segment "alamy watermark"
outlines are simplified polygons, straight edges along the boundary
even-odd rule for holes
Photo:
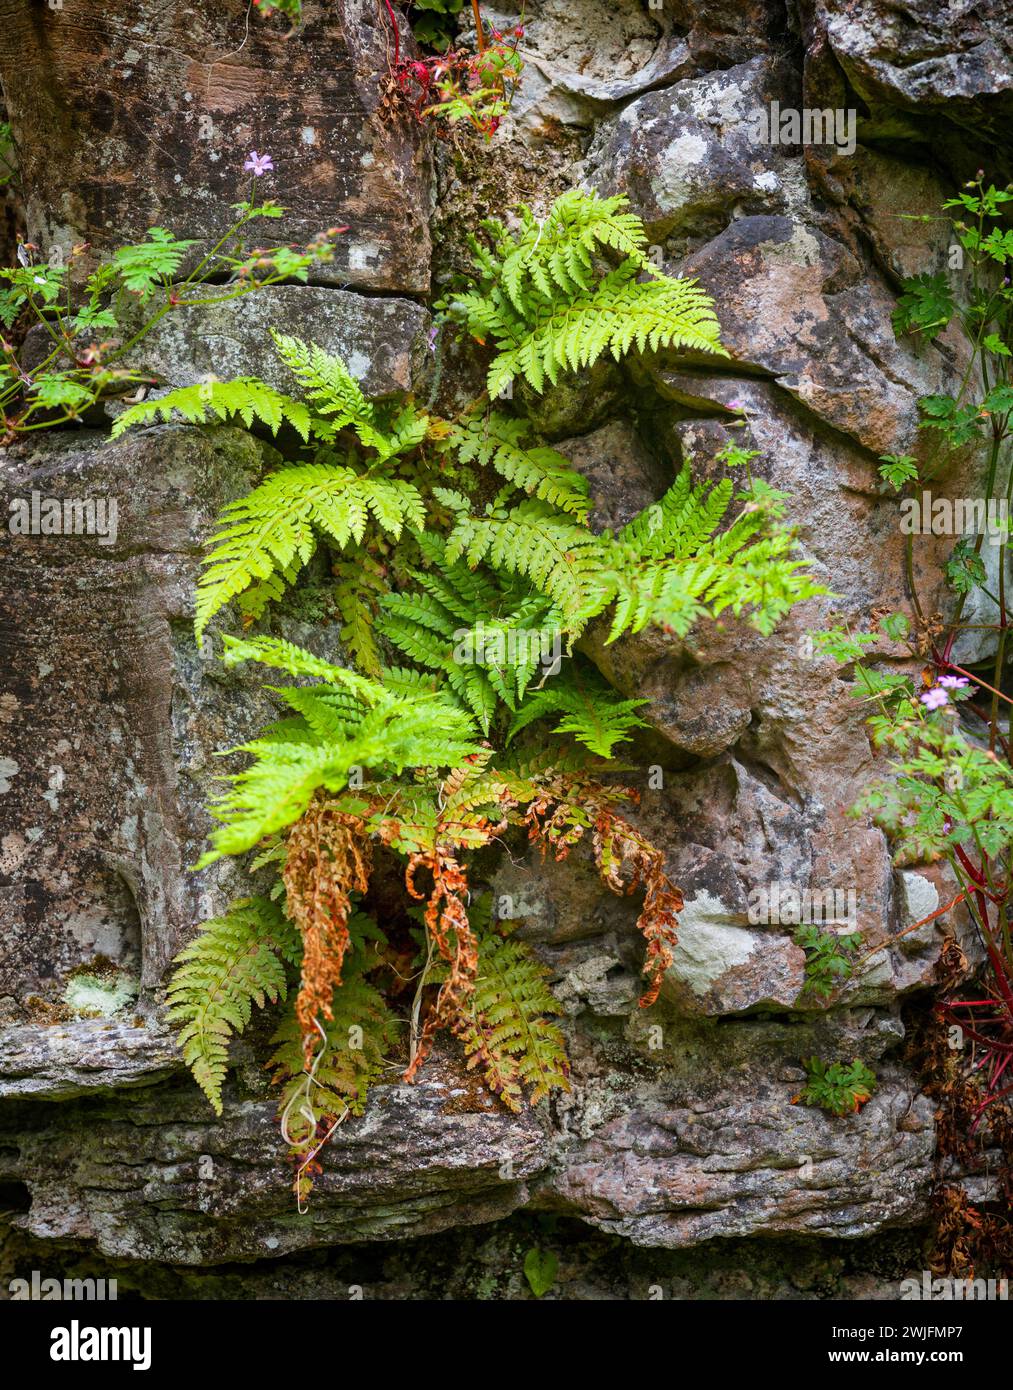
[[[900,1281],[900,1299],[907,1301],[915,1300],[938,1301],[1009,1301],[1009,1280],[1005,1278],[971,1278],[959,1279],[947,1277],[933,1278],[929,1271],[922,1271],[920,1280],[913,1277]]]
[[[933,497],[930,490],[923,490],[920,495],[902,499],[900,505],[900,529],[902,534],[949,536],[983,535],[991,545],[1002,545],[1009,539],[1009,505],[1005,498],[957,498]]]
[[[857,928],[857,894],[855,889],[830,888],[814,890],[776,882],[751,890],[747,900],[748,921],[752,925],[806,925],[847,926],[854,932]]]
[[[561,632],[557,629],[512,629],[480,623],[473,628],[456,630],[453,636],[454,643],[453,660],[460,665],[541,668],[546,678],[560,673],[562,659]]]
[[[8,1282],[8,1291],[11,1301],[116,1301],[117,1295],[117,1279],[91,1278],[82,1279],[43,1277],[39,1270],[32,1270],[30,1278],[16,1277]]]
[[[779,102],[774,100],[767,106],[759,108],[756,114],[753,133],[756,143],[790,146],[835,146],[840,155],[854,155],[857,143],[857,113],[855,109],[782,108]]]
[[[118,504],[116,498],[106,497],[82,498],[61,498],[44,496],[36,490],[27,497],[14,497],[9,503],[8,529],[12,535],[53,536],[84,535],[94,537],[100,545],[114,545],[118,532]]]

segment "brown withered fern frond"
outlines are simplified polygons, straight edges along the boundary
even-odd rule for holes
[[[678,914],[685,904],[681,893],[665,873],[663,852],[651,843],[614,809],[620,801],[638,802],[639,796],[634,788],[607,786],[588,779],[567,777],[549,780],[538,797],[529,803],[525,816],[531,840],[551,848],[557,859],[563,859],[590,828],[593,857],[603,882],[615,893],[628,896],[643,887],[645,897],[636,925],[648,944],[643,972],[648,978],[648,986],[638,1003],[645,1008],[656,1002],[666,970],[672,965],[677,938]]]
[[[363,820],[342,811],[327,799],[317,798],[289,832],[283,879],[286,892],[286,914],[300,930],[304,947],[300,985],[295,1010],[302,1032],[304,1052],[309,1060],[319,1039],[318,1018],[332,1019],[333,990],[341,983],[342,963],[349,945],[348,919],[351,913],[351,893],[367,891],[371,866],[370,842]]]
[[[404,1080],[413,1081],[430,1049],[433,1035],[444,1026],[456,1032],[468,1016],[468,1002],[474,990],[478,967],[477,943],[469,921],[466,902],[469,890],[466,872],[450,851],[438,848],[432,851],[412,855],[407,866],[405,880],[409,894],[417,901],[425,900],[427,895],[416,886],[415,877],[420,868],[428,869],[434,879],[425,910],[426,929],[441,958],[448,965],[448,972],[435,1003],[425,1021]]]

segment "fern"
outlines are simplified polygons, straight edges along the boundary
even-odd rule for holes
[[[426,417],[417,415],[412,407],[405,407],[397,414],[389,429],[382,428],[386,422],[377,406],[368,400],[340,357],[327,352],[318,346],[271,329],[271,333],[279,355],[298,381],[307,399],[312,402],[318,415],[329,419],[329,433],[351,426],[364,446],[377,450],[381,461],[417,446],[425,435],[427,424]]]
[[[341,639],[359,666],[367,675],[376,677],[380,672],[381,660],[374,633],[376,604],[389,591],[384,568],[364,550],[359,548],[349,558],[334,565],[334,573],[338,581],[335,593],[336,604],[342,620]]]
[[[493,244],[490,251],[473,242],[479,287],[456,298],[452,307],[480,342],[492,339],[498,352],[488,371],[487,386],[491,398],[499,395],[519,375],[539,392],[558,381],[560,370],[576,371],[591,365],[608,350],[617,361],[633,349],[684,348],[713,355],[725,355],[711,297],[693,280],[663,276],[643,254],[646,237],[638,217],[624,211],[628,200],[571,191],[558,199],[541,227],[525,209],[521,232],[510,236],[497,221],[484,224]],[[600,275],[594,253],[604,247],[622,255],[621,264]]]
[[[459,511],[447,543],[447,559],[452,563],[463,558],[471,568],[483,562],[492,568],[526,577],[559,608],[566,629],[578,632],[608,599],[598,579],[601,562],[599,538],[547,503],[530,499],[511,509],[495,508],[485,517],[476,518]]]
[[[532,693],[522,705],[509,731],[508,742],[534,720],[560,713],[564,716],[555,726],[556,734],[569,734],[595,754],[611,759],[615,745],[628,740],[631,729],[646,726],[634,711],[650,702],[644,699],[617,699],[612,687],[594,673],[570,671]]]
[[[426,520],[420,495],[413,483],[391,477],[358,473],[351,467],[335,463],[318,462],[281,468],[267,477],[256,489],[224,509],[197,589],[195,631],[198,643],[213,615],[234,597],[245,595],[240,605],[250,617],[259,617],[268,602],[278,598],[315,551],[318,530],[339,548],[361,543],[370,519],[396,540],[406,524],[421,528]]]
[[[403,694],[390,692],[382,685],[321,662],[310,654],[283,642],[261,639],[254,642],[228,644],[232,660],[263,659],[298,676],[310,671],[325,674],[325,685],[278,691],[299,713],[257,738],[227,751],[246,754],[253,760],[247,768],[226,778],[228,788],[211,802],[210,812],[221,824],[212,836],[212,847],[199,862],[202,868],[224,854],[241,854],[266,837],[294,823],[304,813],[317,790],[343,791],[353,769],[400,773],[407,767],[455,766],[478,751],[470,718],[455,704],[438,694],[416,687]]]
[[[286,997],[286,963],[295,964],[299,951],[298,936],[277,905],[261,897],[237,900],[225,915],[204,921],[198,937],[175,957],[175,971],[167,995],[167,1020],[179,1028],[178,1042],[184,1059],[217,1114],[222,1114],[222,1088],[227,1070],[229,1045],[234,1034],[242,1033],[250,1020],[253,1008]]]
[[[594,279],[594,253],[608,247],[645,270],[653,266],[646,254],[647,237],[639,217],[625,210],[630,204],[624,195],[605,198],[576,189],[562,193],[544,220],[537,219],[526,204],[519,207],[523,229],[511,238],[499,222],[491,220],[482,225],[493,236],[502,256],[499,280],[516,309],[523,311],[527,295],[533,288],[549,299],[555,287],[566,292],[590,289]]]
[[[439,673],[464,707],[472,712],[486,734],[499,698],[512,710],[541,662],[558,644],[558,614],[550,602],[515,582],[473,572],[463,562],[449,560],[446,544],[440,537],[428,534],[416,538],[430,569],[410,571],[420,591],[385,596],[377,629],[416,663]]]
[[[659,503],[647,508],[615,537],[608,533],[598,536],[537,499],[511,509],[491,507],[482,518],[458,509],[447,545],[447,558],[521,574],[558,606],[566,631],[578,635],[590,619],[616,603],[608,641],[653,622],[685,635],[702,616],[717,616],[727,608],[767,633],[793,604],[826,591],[809,577],[805,560],[796,557],[794,533],[771,524],[771,508],[754,503],[746,507],[724,533],[714,534],[731,504],[731,484],[724,481],[709,491],[692,487],[687,465]]]
[[[283,394],[256,378],[239,378],[226,382],[211,380],[171,391],[160,397],[149,398],[129,408],[117,417],[112,426],[111,435],[114,440],[131,427],[152,423],[160,419],[168,422],[175,411],[191,424],[203,424],[214,417],[224,422],[237,415],[248,429],[256,422],[266,425],[275,435],[286,421],[305,442],[310,438],[311,418],[306,405]]]
[[[619,812],[637,793],[593,771],[616,771],[615,752],[642,723],[643,699],[623,699],[571,648],[593,618],[605,616],[609,642],[653,622],[683,635],[701,618],[731,612],[766,632],[790,605],[819,592],[781,519],[782,497],[762,482],[695,489],[685,468],[662,498],[615,534],[590,530],[588,484],[524,419],[474,406],[453,421],[432,421],[408,400],[369,400],[340,357],[299,339],[274,332],[274,343],[304,399],[296,401],[250,379],[191,388],[126,412],[115,432],[178,412],[195,423],[228,418],[294,428],[314,453],[285,462],[222,516],[197,590],[196,635],[233,598],[246,619],[256,618],[299,574],[321,541],[334,547],[340,635],[358,670],[330,661],[280,638],[225,636],[224,663],[255,661],[281,677],[267,687],[279,706],[272,723],[228,754],[242,759],[209,809],[218,823],[201,864],[256,849],[255,864],[279,875],[285,910],[257,899],[238,903],[181,954],[169,999],[187,1059],[213,1105],[220,1107],[229,1043],[259,1005],[285,996],[289,968],[300,969],[298,995],[276,1032],[271,1065],[281,1089],[282,1128],[298,1160],[297,1191],[304,1195],[323,1143],[345,1115],[361,1113],[394,1031],[378,967],[400,955],[401,942],[384,934],[352,906],[371,886],[376,845],[402,858],[405,896],[416,906],[427,948],[410,1017],[407,1080],[414,1079],[440,1029],[461,1038],[468,1061],[512,1110],[568,1084],[568,1066],[546,970],[524,946],[493,932],[469,881],[469,859],[515,828],[561,860],[582,840],[611,891],[642,894],[637,923],[644,940],[644,1007],[654,1002],[673,959],[682,895],[666,873],[665,855]],[[536,391],[602,358],[668,346],[721,354],[713,303],[694,282],[662,275],[647,261],[643,226],[624,200],[570,192],[541,221],[523,207],[517,232],[488,221],[486,246],[475,246],[478,284],[455,305],[475,334],[496,349],[487,380],[492,393],[521,375]],[[541,719],[568,743],[519,755],[501,750]],[[465,495],[480,468],[495,470],[504,482],[481,511]]]
[[[450,429],[449,440],[456,448],[459,460],[465,463],[476,461],[485,466],[490,464],[516,487],[553,505],[581,520],[586,517],[590,507],[587,482],[561,454],[548,447],[523,448],[521,442],[531,431],[530,423],[521,419],[513,419],[494,412],[484,419],[472,418]]]
[[[562,1013],[547,984],[550,972],[539,962],[525,945],[491,933],[478,937],[478,971],[470,1009],[454,1030],[463,1042],[470,1068],[479,1068],[487,1085],[515,1114],[521,1111],[525,1087],[533,1105],[554,1089],[569,1090],[569,1068],[563,1035],[547,1016]]]
[[[311,1055],[307,1058],[302,1027],[294,1009],[288,1007],[272,1038],[275,1048],[268,1063],[280,1088],[279,1115],[283,1137],[296,1153],[305,1154],[316,1144],[322,1126],[351,1114],[363,1113],[369,1088],[382,1074],[385,1051],[395,1040],[395,1021],[381,993],[367,978],[377,959],[369,948],[370,941],[383,941],[383,935],[367,915],[356,913],[347,923],[352,945],[345,957],[340,988],[334,990],[330,1019],[315,1040]]]

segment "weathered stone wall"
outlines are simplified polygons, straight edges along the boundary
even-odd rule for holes
[[[196,322],[171,318],[147,359],[168,384],[270,367],[260,344],[266,324],[311,336],[344,355],[372,392],[430,387],[427,293],[457,262],[462,231],[513,200],[544,200],[573,184],[629,194],[668,268],[696,274],[715,297],[730,358],[718,370],[689,358],[645,356],[592,372],[530,404],[542,430],[592,481],[596,525],[613,525],[658,496],[685,458],[703,475],[727,435],[727,401],[748,407],[759,475],[785,491],[807,555],[836,598],[809,602],[767,640],[733,623],[704,625],[685,641],[646,632],[607,648],[592,630],[584,649],[621,691],[653,698],[637,760],[664,769],[664,787],[645,790],[641,816],[687,898],[678,952],[656,1011],[640,1012],[635,909],[602,892],[587,865],[505,858],[493,875],[553,971],[573,1058],[573,1092],[516,1118],[468,1080],[452,1047],[414,1085],[378,1086],[366,1114],[337,1132],[306,1217],[297,1213],[254,1033],[239,1046],[224,1117],[217,1121],[183,1071],[159,1013],[166,963],[197,920],[225,903],[238,878],[228,864],[195,876],[215,751],[250,734],[266,708],[255,683],[194,650],[188,618],[200,547],[216,512],[262,468],[268,448],[241,431],[165,427],[110,445],[100,428],[40,436],[6,453],[5,494],[118,497],[117,543],[6,536],[0,602],[0,1188],[12,1210],[11,1259],[104,1259],[143,1292],[227,1296],[276,1288],[277,1265],[217,1275],[218,1264],[288,1259],[305,1296],[326,1295],[356,1268],[355,1251],[314,1266],[304,1252],[364,1242],[363,1269],[394,1241],[402,1262],[375,1276],[380,1297],[431,1294],[456,1229],[507,1219],[503,1229],[461,1237],[471,1281],[457,1296],[522,1296],[521,1282],[499,1268],[530,1224],[561,1222],[563,1296],[644,1296],[642,1285],[670,1281],[677,1296],[874,1296],[918,1262],[935,1150],[933,1106],[903,1059],[906,1007],[929,990],[947,917],[883,952],[830,1012],[803,995],[803,957],[787,926],[749,924],[748,894],[771,883],[857,891],[859,928],[876,941],[932,912],[948,888],[936,868],[893,872],[884,836],[846,811],[877,770],[857,705],[804,636],[834,612],[856,627],[906,602],[896,510],[876,486],[876,456],[912,449],[917,396],[950,387],[963,366],[956,339],[915,351],[896,341],[889,322],[900,277],[943,264],[940,225],[901,221],[899,211],[929,211],[982,163],[999,178],[1009,173],[1013,78],[1003,4],[796,3],[560,0],[527,6],[523,90],[492,148],[432,149],[421,127],[392,121],[375,82],[386,52],[372,4],[306,0],[306,27],[292,38],[244,18],[246,7],[67,0],[60,11],[0,0],[0,79],[26,163],[28,235],[43,246],[87,238],[99,251],[157,221],[184,235],[208,235],[251,147],[273,153],[277,196],[296,210],[295,238],[347,222],[341,260],[326,284],[273,290]],[[859,112],[855,153],[757,143],[755,112],[770,101]],[[810,1054],[864,1059],[882,1082],[860,1115],[840,1120],[791,1104]],[[109,1020],[68,1017],[67,984],[98,955],[122,980],[127,1003]],[[941,608],[945,538],[917,551],[919,591]],[[329,649],[337,633],[292,602],[280,620],[289,636]],[[444,405],[475,394],[449,354],[440,378]],[[971,458],[946,479],[953,496],[967,495],[977,463]],[[789,1238],[791,1276],[770,1253],[772,1237]]]

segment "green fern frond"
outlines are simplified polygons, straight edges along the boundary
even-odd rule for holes
[[[335,794],[346,788],[352,769],[400,773],[407,767],[455,767],[479,750],[470,716],[460,707],[439,694],[419,691],[403,696],[387,694],[366,711],[350,736],[336,739],[305,722],[296,737],[256,739],[228,750],[228,754],[245,753],[253,760],[247,768],[226,778],[227,789],[210,803],[209,811],[221,823],[212,836],[212,847],[197,864],[202,868],[224,855],[243,854],[266,836],[291,825],[304,813],[315,793],[322,788]]]
[[[447,542],[447,558],[452,562],[462,558],[472,567],[484,562],[491,568],[525,576],[557,606],[568,631],[579,631],[608,601],[599,579],[601,555],[597,537],[546,503],[531,499],[508,511],[501,510],[486,518],[459,515]]]
[[[379,601],[389,590],[384,568],[364,550],[360,548],[334,566],[334,573],[338,581],[335,592],[335,601],[343,623],[340,634],[341,639],[362,671],[373,677],[380,675],[381,661],[374,633],[376,607]]]
[[[477,288],[456,298],[452,307],[480,342],[493,342],[498,353],[489,369],[487,384],[490,397],[496,398],[515,377],[521,376],[538,392],[557,381],[561,370],[576,371],[594,364],[607,350],[617,361],[635,348],[641,351],[670,347],[725,356],[712,299],[694,280],[663,275],[645,255],[646,236],[640,220],[628,210],[625,197],[603,199],[576,189],[562,195],[541,223],[523,206],[521,231],[511,235],[495,220],[484,224],[493,246],[487,251],[474,244]],[[618,266],[601,268],[601,253],[607,249],[623,258]]]
[[[287,640],[268,636],[244,638],[224,633],[222,659],[226,668],[251,660],[274,669],[282,670],[294,677],[308,677],[320,679],[340,688],[346,689],[366,706],[375,705],[389,694],[386,685],[319,657]]]
[[[454,1028],[463,1041],[469,1068],[478,1068],[489,1086],[513,1112],[520,1112],[526,1087],[533,1105],[554,1089],[569,1090],[569,1068],[563,1035],[548,1016],[562,1013],[547,985],[549,973],[524,944],[491,934],[478,939],[478,976],[469,1014]]]
[[[416,447],[425,436],[428,420],[409,405],[403,405],[389,427],[385,429],[387,412],[366,398],[357,382],[342,359],[318,346],[272,329],[271,334],[280,357],[289,368],[319,415],[327,419],[331,434],[347,427],[352,428],[365,446],[376,450],[382,461]]]
[[[593,753],[611,759],[616,744],[628,740],[631,729],[647,726],[635,711],[650,701],[643,699],[619,699],[612,687],[592,672],[575,670],[571,667],[542,688],[529,694],[519,711],[509,732],[508,741],[535,720],[559,713],[564,716],[555,727],[555,733],[571,735]]]
[[[318,414],[327,417],[334,432],[350,425],[355,431],[364,445],[383,451],[389,441],[377,430],[375,410],[341,358],[303,340],[271,329],[271,335],[279,356],[299,383],[306,398],[312,402]]]
[[[275,435],[284,423],[290,424],[305,442],[309,439],[312,427],[310,413],[305,405],[277,391],[257,378],[239,378],[229,381],[211,380],[171,391],[162,396],[148,399],[126,409],[113,423],[111,436],[115,439],[132,427],[162,420],[169,421],[175,411],[191,424],[203,424],[214,417],[224,422],[237,415],[249,429],[255,421],[267,425]]]
[[[233,598],[245,594],[244,610],[259,618],[267,601],[277,597],[312,555],[317,544],[316,532],[321,532],[339,548],[362,541],[370,517],[395,540],[406,525],[421,529],[426,519],[421,497],[413,483],[399,479],[360,473],[339,464],[309,463],[282,468],[270,474],[257,488],[224,509],[197,587],[195,633],[199,643],[211,617]]]
[[[222,1114],[222,1088],[227,1071],[229,1046],[233,1035],[243,1032],[250,1020],[253,1008],[286,997],[286,963],[296,964],[301,946],[296,928],[286,919],[279,906],[265,898],[251,898],[235,901],[225,915],[205,920],[196,939],[176,956],[174,971],[167,995],[167,1020],[179,1029],[178,1040],[186,1063],[217,1114]]]
[[[557,289],[569,294],[589,289],[594,277],[593,255],[603,248],[610,248],[643,269],[652,266],[645,253],[647,238],[640,218],[626,210],[630,202],[625,195],[603,198],[596,193],[573,189],[561,194],[544,220],[538,220],[527,206],[521,204],[522,230],[506,244],[511,247],[497,268],[499,279],[515,307],[522,311],[532,287],[549,300]]]
[[[274,1081],[281,1087],[278,1110],[283,1136],[296,1153],[305,1153],[323,1136],[320,1130],[348,1114],[360,1115],[365,1108],[369,1087],[383,1075],[385,1053],[395,1041],[397,1024],[379,991],[366,977],[375,962],[360,942],[363,914],[356,913],[347,924],[353,944],[343,959],[341,985],[333,993],[332,1016],[325,1025],[326,1038],[320,1038],[309,1063],[304,1055],[302,1027],[292,1007],[287,1009],[271,1041],[276,1045],[267,1065],[275,1072]]]
[[[475,461],[484,466],[491,465],[516,487],[553,505],[581,520],[585,520],[590,507],[587,482],[571,465],[565,457],[549,447],[523,447],[521,442],[531,431],[530,423],[521,419],[513,419],[495,412],[484,418],[472,418],[451,428],[448,441],[456,447],[459,460],[464,463]]]
[[[413,661],[440,674],[465,707],[474,714],[484,733],[488,733],[498,696],[512,710],[518,697],[523,694],[538,666],[559,646],[558,614],[549,601],[514,581],[498,581],[470,570],[465,563],[449,560],[446,542],[430,533],[419,537],[420,548],[432,568],[410,572],[422,590],[388,595],[382,602],[378,630]]]
[[[596,287],[565,303],[548,303],[534,310],[521,340],[515,343],[505,336],[496,344],[500,349],[488,372],[487,387],[490,397],[497,397],[520,375],[539,393],[558,382],[560,370],[577,371],[592,365],[608,350],[617,361],[635,347],[641,351],[670,347],[727,356],[720,342],[720,330],[710,296],[691,279],[672,278],[637,281],[638,267],[629,262],[609,273]]]

